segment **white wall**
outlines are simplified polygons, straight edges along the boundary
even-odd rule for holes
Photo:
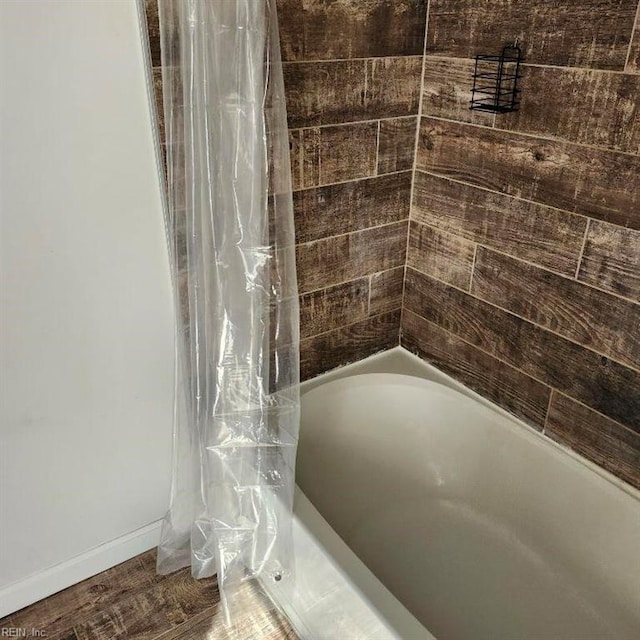
[[[0,222],[0,341],[1,345],[0,506],[0,612],[29,597],[23,587],[38,583],[41,572],[162,518],[168,502],[173,390],[173,312],[160,195],[145,79],[143,49],[134,0],[48,0],[1,1],[0,6]]]

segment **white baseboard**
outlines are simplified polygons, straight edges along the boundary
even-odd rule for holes
[[[161,521],[157,521],[50,568],[0,589],[0,619],[8,615],[53,594],[110,568],[156,546],[160,536]]]

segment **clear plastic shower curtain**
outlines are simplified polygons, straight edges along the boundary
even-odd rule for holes
[[[275,0],[159,0],[169,205],[167,222],[178,314],[176,415],[171,506],[163,524],[157,568],[162,574],[190,565],[195,578],[217,575],[227,613],[232,604],[235,585],[258,576],[279,581],[291,579],[290,522],[294,488],[294,469],[299,423],[299,366],[298,305],[288,138]]]

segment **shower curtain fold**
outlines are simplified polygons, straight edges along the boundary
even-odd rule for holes
[[[224,606],[229,610],[233,588],[249,578],[288,580],[292,572],[290,528],[299,419],[299,356],[298,301],[287,122],[275,3],[264,0],[159,0],[168,191],[167,226],[171,252],[178,325],[176,407],[171,505],[162,527],[158,556],[158,572],[167,573],[190,564],[195,578],[217,574]]]

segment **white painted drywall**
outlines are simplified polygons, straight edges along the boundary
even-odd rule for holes
[[[168,502],[173,392],[173,317],[169,269],[163,228],[160,192],[146,87],[143,49],[134,0],[1,0],[0,5],[0,273],[1,412],[0,443],[0,590],[138,529],[163,517]]]

